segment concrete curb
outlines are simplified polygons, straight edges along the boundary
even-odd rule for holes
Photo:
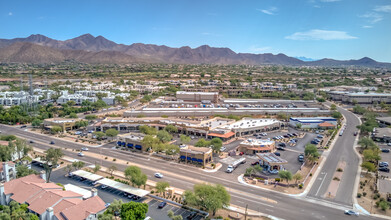
[[[200,169],[204,172],[209,173],[213,173],[218,171],[222,166],[221,162],[218,167],[217,165],[216,168],[211,170],[205,169]]]
[[[294,197],[300,197],[304,195],[303,193],[307,193],[305,191],[301,193],[297,194],[289,194],[273,190],[264,188],[254,185],[250,184],[246,182],[245,182],[243,178],[244,174],[240,174],[242,175],[238,176],[238,182],[244,185],[245,185],[255,188],[263,190],[272,192],[282,194],[280,195],[284,195]]]
[[[283,220],[274,216],[265,214],[264,213],[256,212],[258,213],[247,212],[247,216],[260,217],[265,217],[275,220]],[[243,215],[246,215],[245,210],[240,209],[235,207],[230,206],[225,208],[227,209],[227,210],[239,213]]]
[[[361,173],[361,168],[362,158],[360,154],[356,150],[358,146],[357,144],[359,139],[359,135],[357,135],[354,143],[353,150],[358,157],[359,159],[359,163],[357,172],[354,185],[352,197],[354,207],[358,207],[357,209],[361,211],[362,213],[366,214],[366,213],[370,214],[370,213],[360,206],[357,201],[357,197],[356,196],[358,191],[359,181]],[[362,122],[361,119],[355,114],[353,113],[353,114],[359,121],[361,126]]]

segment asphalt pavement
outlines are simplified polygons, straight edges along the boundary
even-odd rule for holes
[[[160,172],[164,174],[164,180],[170,183],[171,186],[183,189],[192,189],[195,184],[202,182],[207,182],[215,184],[221,184],[225,186],[231,195],[231,203],[243,207],[247,205],[249,209],[265,213],[283,219],[349,219],[352,217],[344,215],[343,210],[352,207],[348,206],[329,206],[311,199],[294,197],[271,191],[262,190],[244,185],[237,181],[237,176],[232,175],[228,175],[222,172],[211,173],[207,173],[195,167],[179,164],[175,162],[163,160],[138,153],[127,152],[115,149],[95,147],[89,147],[90,151],[108,156],[129,161],[138,164],[147,175],[149,179],[153,179],[154,172]],[[50,148],[49,142],[55,140],[55,146],[60,148],[77,149],[81,149],[84,145],[80,143],[69,142],[62,140],[58,140],[50,136],[31,133],[18,128],[0,125],[0,130],[6,134],[13,134],[36,142],[33,146],[44,150]],[[107,160],[102,160],[102,166],[108,167],[115,164],[121,172],[127,167]],[[80,159],[86,162],[93,164],[96,162],[96,158],[86,156]],[[77,152],[64,151],[65,155],[73,158],[77,158]],[[374,217],[366,216],[361,216],[356,219],[375,219]]]
[[[353,191],[359,164],[359,159],[353,149],[354,143],[356,137],[352,135],[357,130],[356,126],[359,125],[359,121],[353,113],[338,107],[338,111],[342,113],[346,119],[346,127],[342,136],[335,136],[338,138],[332,150],[328,154],[327,159],[322,168],[316,180],[312,186],[307,196],[307,197],[325,200],[335,203],[349,206],[353,205]],[[344,161],[346,164],[335,198],[328,198],[324,197],[334,176],[337,166],[340,161]]]

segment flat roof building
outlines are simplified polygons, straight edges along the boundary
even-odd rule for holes
[[[245,154],[251,155],[259,153],[268,153],[275,152],[276,148],[275,147],[275,142],[273,141],[257,139],[247,139],[240,143],[237,149],[237,151],[242,152]]]
[[[218,100],[218,92],[191,92],[181,91],[177,91],[176,94],[176,98],[181,100],[191,102],[195,102],[208,101],[216,103]]]
[[[77,121],[80,121],[81,119],[62,118],[47,118],[49,119],[44,119],[43,124],[45,129],[49,129],[53,127],[54,126],[58,126],[62,128],[62,131],[73,130]]]
[[[391,103],[391,93],[373,93],[357,92],[337,91],[329,91],[328,94],[332,100],[336,101],[340,101],[346,103],[368,104],[379,104],[382,102],[387,103]]]
[[[211,148],[203,147],[196,147],[188,145],[187,145],[180,148],[180,160],[188,162],[200,164],[204,166],[209,163],[212,162],[212,150]]]
[[[337,124],[337,119],[330,117],[321,117],[301,118],[297,118],[291,117],[289,120],[289,125],[293,126],[291,127],[296,127],[301,126],[301,128],[313,128],[326,127],[324,126],[330,127],[329,124],[336,126]],[[328,122],[325,124],[323,123]]]

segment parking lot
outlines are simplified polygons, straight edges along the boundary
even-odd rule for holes
[[[391,177],[390,173],[379,171],[379,177],[384,176],[384,178],[379,178],[379,191],[382,193],[387,193],[391,192]],[[381,155],[381,160],[379,161],[388,162],[390,165],[391,163],[391,153],[386,153],[382,152]],[[382,149],[391,149],[391,146],[387,146],[386,144],[379,144],[379,147]]]
[[[298,161],[298,156],[303,153],[304,153],[305,147],[308,144],[315,138],[316,138],[317,134],[308,132],[301,138],[296,138],[297,142],[293,147],[287,144],[284,151],[280,150],[276,152],[280,153],[280,157],[288,161],[288,164],[284,165],[285,169],[291,171],[289,172],[296,173],[300,168],[303,163]],[[219,172],[225,172],[229,164],[242,157],[246,157],[246,163],[238,166],[232,173],[226,174],[233,176],[234,179],[239,175],[245,173],[246,169],[252,165],[250,164],[259,160],[256,155],[245,155],[241,156],[237,155],[238,156],[231,156],[225,159],[219,160],[223,165]],[[277,131],[267,132],[267,135],[262,137],[262,139],[272,138],[276,136],[282,136],[288,133],[301,133],[294,128],[288,128],[288,132]],[[229,150],[233,150],[239,145],[241,141],[240,140],[231,143],[231,146],[229,146]],[[273,174],[265,173],[272,178],[278,177],[278,174]],[[283,142],[276,140],[276,141],[276,146]],[[255,138],[252,134],[246,137],[249,138]]]
[[[167,216],[167,211],[171,210],[177,215],[182,215],[183,219],[184,219],[192,213],[192,211],[187,210],[168,204],[164,208],[160,209],[158,207],[160,201],[153,199],[148,202],[149,207],[147,215],[154,219],[158,219],[169,220],[171,219]],[[65,185],[66,184],[72,184],[87,190],[91,190],[94,186],[93,186],[91,181],[85,180],[81,181],[80,177],[74,177],[70,178],[65,176],[66,172],[62,168],[52,172],[51,177],[51,181]],[[99,197],[106,203],[111,203],[114,199],[121,200],[125,203],[132,201],[138,202],[142,202],[146,201],[149,197],[145,197],[138,200],[130,199],[122,192],[108,187],[104,189],[101,187],[96,187]],[[33,165],[32,168],[38,171],[42,170],[40,166]],[[199,220],[203,218],[197,214],[194,219]]]
[[[154,219],[165,220],[171,220],[168,216],[167,214],[170,210],[174,212],[174,215],[180,215],[185,219],[189,219],[198,220],[202,219],[202,216],[198,215],[197,215],[192,218],[187,218],[194,212],[192,211],[183,209],[167,203],[162,209],[158,207],[161,202],[161,201],[156,200],[152,200],[148,202],[149,208],[147,215]]]

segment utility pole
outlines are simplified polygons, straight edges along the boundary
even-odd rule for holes
[[[247,220],[247,216],[248,212],[247,214],[248,204],[246,204],[245,215],[245,220]]]

